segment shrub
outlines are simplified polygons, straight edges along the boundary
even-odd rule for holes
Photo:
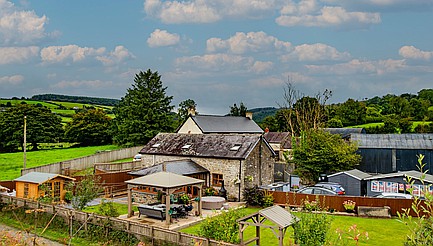
[[[319,211],[323,210],[320,204],[320,201],[318,196],[315,197],[317,198],[313,201],[309,201],[308,197],[304,200],[302,202],[302,206],[303,210],[308,211],[306,212]]]
[[[269,207],[273,205],[274,203],[274,198],[272,192],[268,191],[266,191],[265,190],[264,195],[261,202],[261,206],[264,207]]]
[[[207,196],[213,196],[218,194],[218,192],[215,188],[211,187],[209,187],[204,190],[204,195]]]
[[[225,212],[218,216],[210,217],[206,218],[201,224],[198,233],[201,236],[212,239],[232,243],[239,243],[239,226],[237,222],[237,219],[241,218],[247,215],[246,211],[230,209],[229,211]]]
[[[324,244],[330,227],[331,221],[330,217],[323,213],[313,213],[309,212],[307,213],[302,213],[298,214],[300,221],[294,225],[294,233],[295,243],[298,245],[319,246]]]
[[[351,200],[347,200],[343,202],[343,206],[345,209],[345,210],[350,212],[355,211],[356,202],[355,202]]]
[[[106,201],[104,198],[103,200],[102,198],[101,203],[98,209],[98,214],[111,217],[116,217],[120,215],[119,211],[117,209],[112,201]]]

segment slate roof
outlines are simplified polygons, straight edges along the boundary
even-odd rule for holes
[[[277,143],[282,145],[283,149],[290,149],[292,148],[291,141],[291,134],[288,132],[268,132],[263,135],[267,142],[272,143]]]
[[[143,154],[170,155],[174,156],[195,157],[219,158],[232,159],[246,159],[257,144],[260,142],[261,134],[191,134],[169,133],[159,133],[147,144],[143,148],[139,153]],[[274,156],[275,154],[269,145],[266,140],[263,139]]]
[[[373,176],[369,174],[361,171],[357,169],[351,169],[353,170],[344,171],[336,173],[327,176],[330,177],[336,176],[342,174],[346,174],[354,178],[359,180],[363,180],[367,178],[371,177]]]
[[[202,115],[197,115],[189,117],[193,120],[203,133],[207,134],[210,133],[263,133],[263,130],[252,120],[246,117],[232,116],[224,116]]]
[[[47,173],[37,172],[30,172],[16,179],[13,180],[15,181],[32,183],[41,184],[49,180],[53,179],[57,177],[61,177],[66,179],[75,180],[75,178],[73,178],[65,176],[58,174]]]
[[[355,133],[362,134],[366,134],[366,132],[364,128],[324,128],[323,130],[331,133],[332,134],[340,134],[342,138],[347,139],[351,137],[351,134],[357,134]]]
[[[390,149],[433,149],[433,134],[351,134],[351,141],[358,143],[358,148],[367,148]]]
[[[163,164],[167,165],[166,166],[166,171],[169,172],[181,175],[188,175],[200,173],[205,173],[210,171],[191,160],[187,159],[186,159],[187,160],[182,160],[170,161],[158,164],[148,167],[142,169],[137,171],[133,171],[128,173],[129,175],[140,176],[144,176],[155,173],[160,172],[163,170]]]
[[[172,173],[168,172],[158,172],[149,175],[136,178],[131,180],[125,181],[125,183],[135,185],[140,185],[156,187],[161,188],[175,188],[184,186],[198,184],[206,182],[203,180],[193,178]]]
[[[412,170],[413,171],[406,171],[398,172],[394,173],[382,174],[375,175],[365,179],[366,180],[372,180],[388,178],[397,177],[411,177],[415,179],[420,180],[423,174],[421,172]],[[433,183],[433,175],[427,174],[425,174],[424,181],[431,183]]]

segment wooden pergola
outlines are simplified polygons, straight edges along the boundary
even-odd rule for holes
[[[132,188],[135,186],[148,186],[157,188],[161,188],[165,194],[166,200],[165,202],[166,206],[166,224],[170,225],[171,216],[168,211],[170,207],[170,195],[176,190],[185,186],[190,186],[197,187],[199,196],[198,207],[198,212],[200,216],[202,213],[202,203],[201,194],[202,186],[205,181],[200,179],[197,179],[168,172],[163,171],[161,172],[155,173],[145,176],[126,181],[125,182],[128,186],[128,218],[133,217],[132,202]]]
[[[255,245],[260,245],[260,227],[271,229],[279,241],[279,246],[283,246],[284,236],[288,227],[293,225],[299,221],[299,218],[293,215],[288,211],[278,205],[274,205],[274,206],[263,209],[253,214],[249,215],[237,220],[239,224],[239,228],[240,242],[241,245],[246,245],[252,242],[255,242]],[[255,237],[245,241],[243,233],[248,226],[256,226],[256,235]],[[275,226],[263,224],[267,219],[277,225],[273,225]],[[251,218],[252,222],[248,222]]]

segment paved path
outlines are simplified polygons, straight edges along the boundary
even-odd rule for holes
[[[0,223],[0,242],[3,237],[4,233],[7,235],[11,235],[11,236],[14,240],[18,240],[19,245],[33,245],[33,240],[34,234],[30,234],[26,232],[23,232],[15,228],[4,225]],[[42,246],[62,246],[65,244],[63,244],[40,237],[37,237],[36,242],[34,245]]]

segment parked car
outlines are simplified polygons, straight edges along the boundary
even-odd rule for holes
[[[306,187],[299,190],[298,191],[297,193],[306,194],[310,194],[327,195],[338,195],[338,193],[330,189],[322,187],[310,186],[308,187]]]
[[[140,154],[138,154],[133,157],[133,161],[141,161],[142,157],[142,155]]]
[[[389,193],[383,192],[385,193],[382,193],[378,195],[377,195],[373,197],[382,198],[394,198],[407,199],[411,199],[413,198],[412,195],[408,194],[400,193]]]
[[[285,192],[290,191],[290,183],[288,182],[276,182],[274,183],[260,186],[260,188],[273,191],[281,191]]]
[[[333,190],[335,192],[339,195],[344,195],[345,193],[345,189],[339,183],[329,182],[320,182],[316,184],[313,186],[318,187],[322,187]]]

